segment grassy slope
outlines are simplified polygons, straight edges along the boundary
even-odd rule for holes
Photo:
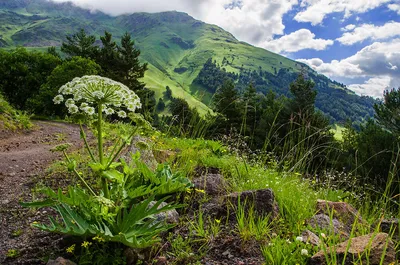
[[[186,99],[191,106],[195,106],[203,114],[210,110],[203,102],[208,102],[212,95],[201,87],[192,84],[207,59],[212,58],[221,64],[224,58],[230,63],[225,70],[238,73],[241,68],[252,70],[262,69],[273,73],[283,68],[298,72],[304,67],[311,71],[309,67],[263,49],[255,47],[237,40],[229,33],[214,25],[210,25],[196,20],[186,14],[177,12],[167,12],[154,14],[142,13],[121,16],[114,18],[101,13],[93,14],[86,10],[78,8],[66,3],[58,5],[40,0],[35,0],[26,6],[17,8],[8,6],[0,5],[0,38],[10,46],[22,45],[30,47],[59,46],[65,38],[65,34],[71,34],[83,28],[90,34],[100,36],[106,30],[112,33],[114,37],[118,38],[126,31],[131,33],[142,53],[141,59],[149,64],[149,68],[144,79],[145,83],[156,92],[157,98],[161,97],[167,85],[172,89],[174,96]],[[330,82],[329,87],[336,88],[334,84]]]
[[[28,129],[30,128],[32,124],[30,123],[29,116],[22,112],[16,110],[6,101],[4,97],[0,93],[0,130],[9,130],[24,129]]]

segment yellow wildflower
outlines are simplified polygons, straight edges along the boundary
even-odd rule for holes
[[[105,242],[105,239],[101,237],[97,236],[96,236],[92,238],[94,241],[98,241],[100,243]]]
[[[195,189],[195,191],[201,193],[205,193],[205,190],[197,189]]]
[[[87,241],[84,241],[81,245],[82,247],[87,248],[91,245],[92,245],[92,243]]]
[[[66,249],[66,252],[69,253],[73,253],[75,249],[75,246],[77,245],[74,244],[72,245]]]

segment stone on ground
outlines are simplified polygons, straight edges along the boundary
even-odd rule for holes
[[[384,233],[380,233],[376,234],[371,234],[353,238],[338,245],[332,248],[335,252],[327,250],[326,253],[322,250],[315,254],[309,261],[309,265],[323,265],[328,264],[326,260],[326,256],[330,257],[335,254],[337,262],[337,264],[350,265],[356,264],[383,265],[387,265],[396,264],[396,256],[394,245],[390,239],[388,234]],[[381,263],[381,258],[384,261]]]

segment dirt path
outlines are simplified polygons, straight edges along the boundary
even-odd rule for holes
[[[17,134],[18,133],[0,132],[0,264],[45,264],[43,260],[46,259],[46,249],[57,248],[57,246],[60,236],[46,233],[30,227],[30,224],[35,221],[46,220],[46,211],[42,210],[37,212],[21,207],[18,203],[22,200],[27,201],[31,200],[32,196],[32,190],[39,181],[41,176],[44,176],[45,169],[54,161],[60,159],[60,154],[51,152],[50,149],[55,145],[66,142],[72,143],[75,148],[82,148],[79,131],[79,126],[64,123],[46,122],[35,122],[35,129],[29,132]],[[15,253],[15,257],[7,257],[13,253]]]

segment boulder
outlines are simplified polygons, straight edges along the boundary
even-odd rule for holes
[[[155,215],[154,216],[156,222],[165,222],[169,224],[178,224],[179,222],[179,216],[178,212],[174,209],[172,210],[171,210],[159,213]],[[166,206],[168,204],[164,202],[158,206],[158,210],[159,209]],[[149,203],[149,207],[151,207],[155,205],[156,203],[157,202],[153,201]]]
[[[317,214],[322,213],[320,214],[325,214],[329,216],[332,214],[333,218],[341,222],[344,226],[345,231],[350,234],[352,229],[355,222],[358,224],[367,226],[367,224],[361,217],[359,213],[354,207],[349,204],[345,202],[334,202],[322,200],[317,200]]]
[[[211,200],[211,201],[203,203],[201,206],[201,210],[202,210],[204,215],[207,216],[209,216],[214,219],[219,219],[227,217],[226,214],[227,214],[226,209],[227,208],[222,205],[216,200]]]
[[[332,255],[336,255],[336,264],[351,265],[356,264],[383,265],[396,264],[396,260],[394,244],[390,239],[388,234],[384,233],[380,233],[376,234],[371,234],[354,238],[339,244],[331,249],[335,249],[335,254],[327,250],[327,253],[322,250],[315,254],[309,261],[309,265],[319,265],[332,264],[326,261],[326,256],[331,257]],[[380,262],[383,256],[383,263]]]
[[[270,189],[264,189],[260,190],[255,190],[240,192],[231,193],[225,197],[224,204],[225,208],[232,207],[236,210],[240,199],[240,204],[245,206],[244,207],[245,212],[248,212],[252,206],[255,212],[259,216],[270,216],[271,220],[279,216],[279,209],[278,205],[275,200],[274,192]],[[236,211],[230,211],[234,213]]]
[[[319,230],[323,230],[328,231],[336,235],[342,235],[340,236],[346,239],[347,239],[349,235],[345,229],[343,223],[338,220],[334,218],[331,221],[331,219],[328,215],[324,214],[317,214],[308,220],[307,223],[309,225],[314,229]]]
[[[152,150],[153,154],[156,161],[161,164],[168,162],[171,158],[176,156],[177,152],[169,150]]]
[[[157,168],[158,164],[155,158],[151,149],[151,144],[148,139],[140,136],[134,136],[132,139],[131,144],[128,148],[121,156],[128,164],[131,160],[132,162],[131,154],[136,154],[138,151],[140,154],[140,160],[147,165],[150,169],[154,170]]]
[[[63,257],[59,257],[55,260],[49,260],[46,265],[75,265],[77,264],[69,260],[62,258]]]
[[[321,244],[321,240],[320,239],[317,235],[312,232],[308,230],[307,230],[303,232],[301,236],[302,236],[302,241],[306,243],[309,243],[315,246],[319,246]]]
[[[228,184],[221,174],[207,174],[193,180],[193,183],[196,189],[203,190],[204,190],[206,194],[213,196],[216,196],[226,194],[226,192],[228,188]]]
[[[391,218],[391,219],[383,219],[380,225],[380,230],[385,233],[391,233],[393,230],[394,232],[394,236],[397,237],[398,237],[400,232],[399,229],[399,219],[395,218]]]

